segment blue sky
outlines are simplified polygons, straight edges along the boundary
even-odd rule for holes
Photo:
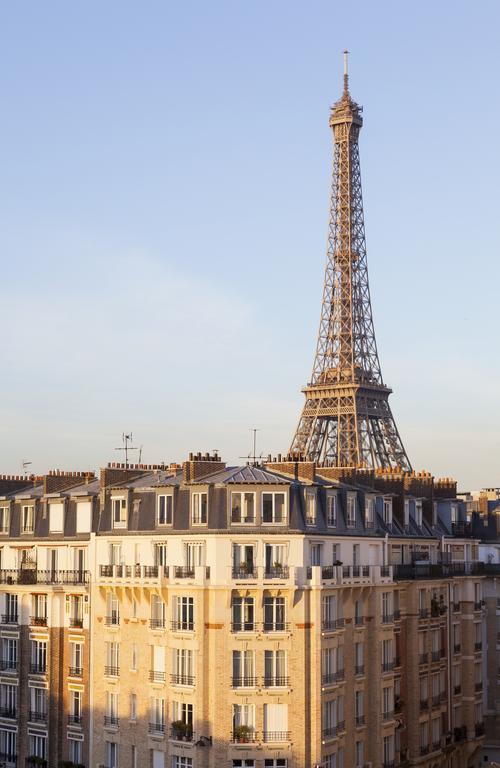
[[[88,2],[3,3],[0,7],[0,260],[0,338],[3,364],[0,380],[0,471],[18,472],[24,458],[39,472],[52,468],[87,469],[115,459],[122,431],[131,429],[145,461],[182,460],[189,451],[218,449],[231,462],[251,450],[251,427],[259,427],[259,449],[273,453],[287,450],[303,403],[300,388],[310,376],[318,324],[323,277],[331,163],[329,107],[341,92],[342,49],[350,48],[351,93],[364,107],[361,155],[369,270],[376,332],[384,379],[395,390],[390,401],[413,466],[457,478],[462,488],[500,484],[499,333],[499,92],[498,2],[298,2],[291,0],[240,2]]]

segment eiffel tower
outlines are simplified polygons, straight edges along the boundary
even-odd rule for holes
[[[307,399],[289,452],[323,465],[336,467],[397,468],[410,470],[411,466],[399,435],[388,401],[391,390],[383,382],[376,344],[369,291],[358,141],[362,121],[362,109],[351,97],[349,90],[347,55],[344,51],[344,89],[341,98],[332,108],[329,122],[334,139],[333,178],[331,192],[327,258],[319,333],[311,380],[303,390]]]

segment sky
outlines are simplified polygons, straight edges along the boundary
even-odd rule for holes
[[[0,3],[0,472],[20,473],[23,460],[37,473],[53,469],[92,469],[119,459],[122,432],[131,432],[145,462],[184,460],[188,452],[217,450],[231,463],[252,451],[252,428],[258,428],[257,452],[276,454],[288,450],[303,403],[301,388],[309,379],[315,350],[324,272],[332,146],[328,109],[342,92],[342,49],[349,48],[351,94],[365,108],[360,147],[370,284],[376,333],[384,380],[394,390],[390,403],[413,467],[456,478],[462,490],[500,484],[499,219],[499,4],[495,0],[404,3],[277,0],[188,2],[109,0]]]

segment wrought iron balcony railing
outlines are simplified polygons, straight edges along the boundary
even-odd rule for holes
[[[105,714],[104,717],[104,725],[110,727],[118,727],[119,723],[119,719],[118,716]]]
[[[83,570],[38,570],[35,562],[34,567],[21,567],[18,569],[0,569],[0,584],[39,584],[50,585],[54,584],[69,585],[85,585],[89,583],[89,571]]]
[[[245,676],[239,677],[234,675],[231,679],[231,684],[232,688],[237,688],[256,687],[257,683],[257,678],[254,676]]]
[[[276,742],[286,742],[290,740],[290,731],[263,731],[263,740],[265,743]]]
[[[186,631],[190,631],[188,632],[194,631],[194,621],[182,620],[180,621],[171,621],[171,627],[172,631],[179,631],[177,632]]]
[[[264,676],[264,687],[268,688],[281,687],[288,687],[290,683],[290,680],[288,676]]]
[[[171,674],[170,679],[171,677],[171,683],[176,685],[191,686],[195,685],[195,678],[193,675],[175,674]]]
[[[151,670],[149,674],[149,680],[152,682],[159,682],[157,683],[165,682],[166,678],[166,674],[165,671],[163,671]]]
[[[47,721],[48,716],[46,711],[34,710],[30,710],[29,715],[29,720],[32,722],[41,722],[43,723]]]

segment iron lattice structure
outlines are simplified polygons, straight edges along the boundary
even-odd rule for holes
[[[393,468],[411,469],[388,402],[391,391],[383,382],[375,338],[368,278],[358,139],[362,124],[361,107],[353,101],[349,92],[346,56],[344,75],[344,90],[341,98],[332,109],[330,121],[334,139],[333,175],[331,194],[327,260],[318,340],[311,381],[304,389],[306,400],[290,452],[321,464],[342,467]]]

